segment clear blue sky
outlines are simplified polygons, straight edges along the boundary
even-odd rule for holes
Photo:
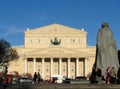
[[[85,28],[85,32],[86,30],[88,34],[87,37],[87,44],[91,46],[95,46],[96,44],[96,39],[98,31],[101,27],[101,24],[104,22],[108,22],[113,32],[113,34],[117,44],[117,48],[120,49],[120,0],[0,0],[0,39],[4,39],[11,43],[12,46],[16,46],[23,45],[24,43],[24,31],[28,28],[32,29],[55,23],[61,24],[67,26],[68,26],[79,29],[84,28]]]

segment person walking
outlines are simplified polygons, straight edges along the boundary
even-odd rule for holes
[[[116,80],[116,75],[114,67],[112,67],[110,71],[110,75],[111,79],[110,81],[111,83],[115,84]]]
[[[100,68],[98,66],[96,74],[97,78],[98,84],[102,84],[101,78],[102,76],[102,72]]]
[[[2,86],[3,84],[3,89],[6,89],[8,86],[8,79],[6,75],[3,77],[3,79]]]
[[[94,66],[92,69],[92,73],[89,79],[92,84],[97,82],[96,75],[96,70]]]
[[[33,77],[34,83],[35,85],[36,83],[37,77],[37,73],[35,71],[34,75],[34,79]]]
[[[110,84],[110,67],[108,67],[106,71],[106,83],[109,84]]]
[[[38,85],[40,83],[41,77],[40,73],[38,71],[38,78],[37,76],[38,80]]]
[[[9,75],[8,78],[8,82],[9,88],[11,88],[12,82],[12,76]]]
[[[1,73],[0,75],[0,86],[2,86],[2,83],[3,79]]]
[[[120,84],[120,66],[117,72],[117,83]]]

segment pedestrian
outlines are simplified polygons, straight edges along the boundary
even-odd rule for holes
[[[2,80],[3,82],[2,75],[2,74],[0,74],[0,86],[2,86]]]
[[[116,81],[116,77],[115,68],[113,66],[110,71],[110,75],[111,79],[110,82],[114,84]]]
[[[9,88],[11,88],[12,82],[12,76],[9,75],[8,78],[8,82]]]
[[[3,87],[3,89],[6,89],[8,86],[8,79],[6,75],[3,77],[3,83],[2,81]]]
[[[120,66],[117,72],[117,83],[120,84]]]
[[[40,73],[38,71],[38,77],[37,75],[38,81],[38,85],[40,83],[41,77]]]
[[[97,82],[96,75],[96,70],[94,66],[92,69],[92,73],[90,77],[90,82],[92,83],[96,83]]]
[[[34,75],[34,79],[33,77],[34,83],[35,85],[36,83],[37,77],[37,73],[35,71]]]
[[[97,78],[98,82],[98,84],[102,84],[101,78],[102,76],[102,72],[100,68],[98,66],[96,73]]]
[[[108,67],[106,71],[106,83],[109,84],[110,84],[110,67]]]

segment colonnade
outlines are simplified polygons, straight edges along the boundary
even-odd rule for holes
[[[79,62],[79,58],[75,58],[75,76],[81,76],[80,73],[80,67]],[[41,65],[42,63],[41,67],[42,71],[41,69],[41,76],[44,80],[45,78],[45,58],[41,58]],[[67,77],[70,78],[71,78],[71,68],[70,61],[71,63],[71,58],[67,58],[66,63],[67,61]],[[58,62],[58,74],[61,75],[62,75],[62,58],[57,58],[59,59]],[[84,66],[82,70],[84,70],[84,76],[87,76],[87,70],[88,72],[87,67],[87,59],[86,58],[82,58],[85,60],[83,60],[83,64]],[[54,61],[54,58],[50,58],[50,76],[53,75],[54,75],[53,70],[53,69],[54,63],[53,65]],[[25,59],[25,63],[24,66],[25,64],[24,68],[26,69],[24,69],[26,74],[27,73],[29,72],[28,69],[28,58]],[[36,72],[36,58],[32,58],[33,60],[33,73]]]

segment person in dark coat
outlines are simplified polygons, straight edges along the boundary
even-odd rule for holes
[[[110,76],[111,78],[110,82],[114,84],[115,82],[116,84],[116,73],[114,67],[112,67],[110,71]]]
[[[0,86],[2,86],[2,83],[3,79],[1,73],[0,75]]]
[[[3,83],[2,81],[3,87],[3,89],[6,89],[8,86],[8,79],[6,75],[3,77]]]
[[[102,72],[100,68],[98,67],[96,72],[98,84],[101,84],[102,82],[101,78],[102,76]]]
[[[34,78],[34,85],[36,83],[37,77],[37,73],[35,71],[34,76],[33,80]]]
[[[93,66],[92,73],[89,80],[90,80],[91,83],[96,83],[97,82],[96,77],[96,71],[94,67]]]
[[[38,80],[38,85],[40,83],[41,77],[40,73],[38,71],[38,78],[37,76]]]
[[[120,66],[117,72],[117,83],[120,84]]]

